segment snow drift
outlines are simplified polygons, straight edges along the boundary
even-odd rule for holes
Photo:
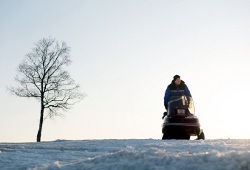
[[[132,140],[89,140],[75,141],[59,140],[50,142],[32,143],[0,143],[0,165],[1,169],[27,169],[31,170],[35,169],[39,170],[44,169],[54,170],[59,169],[108,169],[134,169],[138,170],[157,169],[171,169],[169,170],[190,169],[221,169],[243,169],[250,169],[250,140],[229,140],[231,139],[198,141],[192,140],[168,140],[166,141],[150,139],[136,139]]]

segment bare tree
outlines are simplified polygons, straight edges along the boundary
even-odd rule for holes
[[[62,114],[57,111],[61,109],[65,111],[69,109],[71,105],[81,100],[84,96],[79,90],[79,85],[75,84],[74,80],[70,78],[69,73],[65,70],[65,66],[68,66],[71,62],[69,53],[71,49],[64,42],[60,43],[51,38],[45,39],[45,38],[37,42],[34,49],[31,52],[27,54],[23,62],[19,65],[18,69],[18,73],[15,79],[19,85],[18,87],[9,87],[9,90],[14,94],[20,97],[32,98],[36,98],[40,103],[41,107],[40,112],[40,118],[39,127],[37,135],[37,142],[41,141],[42,128],[44,119],[47,117],[61,116]]]

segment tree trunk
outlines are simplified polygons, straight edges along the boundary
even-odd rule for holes
[[[40,116],[40,120],[39,127],[37,135],[37,142],[40,142],[41,140],[42,129],[43,121],[44,110],[44,106],[42,106]]]
[[[37,142],[41,142],[41,138],[42,130],[43,123],[44,117],[43,119],[44,115],[44,105],[43,101],[44,95],[42,92],[41,97],[41,107],[40,118],[39,127],[37,135]]]

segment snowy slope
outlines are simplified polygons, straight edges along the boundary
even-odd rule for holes
[[[106,170],[115,169],[134,169],[138,170],[157,169],[179,170],[198,169],[233,169],[231,170],[239,169],[246,170],[250,169],[250,140],[229,140],[231,139],[198,141],[192,140],[188,141],[182,140],[172,140],[166,141],[149,139],[143,140],[93,140],[73,141],[59,140],[50,142],[32,143],[0,143],[0,168],[3,169],[102,169]]]

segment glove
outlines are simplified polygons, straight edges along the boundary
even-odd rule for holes
[[[163,113],[162,119],[165,119],[163,118],[167,115],[167,111]]]

